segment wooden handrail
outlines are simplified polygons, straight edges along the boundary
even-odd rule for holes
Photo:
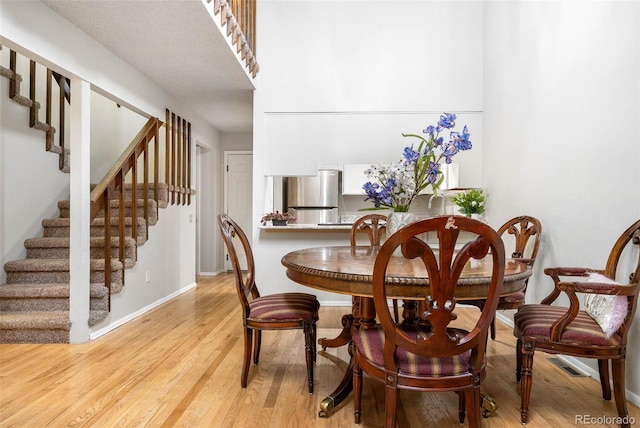
[[[137,201],[138,185],[142,186],[143,211],[142,216],[144,220],[148,237],[149,211],[148,204],[150,185],[153,189],[153,198],[159,207],[160,157],[159,131],[162,126],[166,127],[164,178],[171,196],[168,204],[191,204],[191,123],[166,109],[166,124],[157,118],[150,118],[100,182],[91,192],[90,221],[96,219],[100,213],[104,211],[104,238],[105,286],[111,291],[111,272],[110,268],[111,252],[111,213],[109,202],[113,199],[119,200],[118,223],[118,235],[119,239],[118,258],[124,265],[125,261],[124,249],[125,227],[125,205],[129,200],[131,204],[131,237],[137,239]],[[125,200],[124,186],[127,181],[131,184],[130,196]],[[138,163],[141,156],[143,165],[142,178],[138,172]],[[153,164],[149,158],[153,154]],[[148,182],[152,175],[152,183]],[[154,169],[151,175],[150,168]]]
[[[131,236],[137,240],[137,191],[138,179],[137,168],[138,158],[143,155],[144,174],[143,185],[143,216],[148,229],[149,213],[148,209],[149,167],[149,142],[154,141],[154,148],[157,147],[158,130],[163,123],[157,118],[150,118],[100,182],[91,193],[90,201],[91,205],[90,214],[90,221],[94,220],[100,212],[104,211],[104,275],[105,285],[109,290],[109,311],[111,302],[111,216],[110,201],[116,195],[119,203],[118,222],[118,258],[123,265],[123,277],[125,258],[124,254],[125,236],[125,194],[124,189],[126,176],[131,170]],[[154,199],[158,205],[158,175],[154,173]],[[154,164],[157,171],[159,153],[154,150]]]

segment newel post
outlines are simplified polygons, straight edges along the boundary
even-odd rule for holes
[[[90,83],[76,78],[71,78],[71,82],[70,123],[69,143],[70,151],[70,216],[72,220],[70,224],[70,247],[69,251],[70,273],[70,319],[71,323],[70,338],[70,343],[83,343],[90,340],[90,329],[88,323],[90,311],[90,166]]]

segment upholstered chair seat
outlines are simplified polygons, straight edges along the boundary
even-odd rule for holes
[[[530,304],[524,306],[515,314],[514,319],[516,328],[521,331],[523,336],[536,338],[539,340],[548,340],[551,336],[551,329],[554,323],[567,312],[567,308],[538,304]],[[621,336],[614,334],[608,338],[592,317],[584,311],[580,310],[575,318],[562,333],[559,343],[587,346],[619,346],[621,342]]]
[[[304,293],[282,293],[257,298],[249,303],[250,311],[249,320],[258,321],[279,322],[277,321],[289,322],[293,320],[305,321],[312,321],[317,313],[320,306],[317,300],[314,296]]]

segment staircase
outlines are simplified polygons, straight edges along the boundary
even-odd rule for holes
[[[68,343],[70,326],[69,315],[69,200],[58,202],[59,217],[44,219],[42,237],[36,237],[25,240],[26,258],[5,263],[6,284],[0,285],[0,343]],[[147,241],[147,225],[143,216],[137,218],[137,237],[131,237],[131,206],[125,206],[125,262],[118,260],[118,220],[119,200],[112,200],[110,204],[112,226],[111,253],[115,258],[111,258],[111,294],[119,293],[124,285],[124,270],[131,267],[136,263],[138,247]],[[104,213],[100,213],[91,225],[90,256],[91,260],[90,309],[89,326],[94,325],[108,316],[108,289],[104,284]],[[159,204],[149,195],[149,226],[155,225],[158,219],[158,208],[165,208],[168,204],[168,185],[159,183]],[[142,213],[143,199],[138,199],[138,213]],[[142,195],[142,186],[138,185],[137,194]],[[127,185],[124,192],[131,192],[131,185]]]
[[[165,123],[156,118],[150,118],[103,179],[91,192],[90,256],[90,296],[88,325],[93,326],[107,317],[110,310],[111,295],[119,293],[125,285],[125,270],[136,263],[138,246],[145,244],[149,227],[158,223],[158,209],[173,205],[189,205],[195,192],[191,187],[191,123],[166,109]],[[58,201],[59,217],[42,220],[42,235],[25,240],[26,258],[5,263],[6,283],[0,286],[0,343],[70,343],[70,201]],[[68,79],[52,70],[46,68],[46,101],[41,104],[37,99],[36,76],[42,68],[29,58],[29,85],[21,87],[22,77],[16,70],[19,56],[11,49],[8,54],[9,67],[0,66],[0,76],[9,80],[9,98],[29,110],[29,127],[43,131],[45,138],[45,149],[60,156],[59,169],[63,172],[70,172],[69,151],[65,146],[65,112],[69,107],[70,96]],[[39,111],[43,106],[47,122],[40,122]],[[164,127],[164,142],[160,144],[160,130]],[[56,92],[59,99],[58,103],[51,102]],[[57,118],[57,131],[51,123]]]

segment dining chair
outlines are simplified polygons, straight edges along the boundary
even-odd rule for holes
[[[467,410],[470,427],[480,427],[481,409],[480,385],[485,376],[486,359],[485,350],[488,332],[502,290],[505,264],[504,244],[494,229],[479,221],[461,216],[441,216],[418,221],[406,226],[387,238],[380,250],[375,262],[372,277],[374,304],[380,323],[373,328],[362,328],[353,331],[354,349],[353,385],[354,389],[354,420],[360,424],[362,409],[363,371],[375,379],[385,383],[385,427],[395,427],[398,402],[398,389],[435,392],[454,391],[460,396],[459,419],[462,423]],[[424,288],[424,295],[411,297],[421,299],[418,303],[425,309],[418,311],[418,322],[411,324],[394,322],[387,303],[387,286],[393,286],[393,271],[401,260],[391,255],[400,246],[405,259],[419,259],[427,271],[430,286]],[[491,281],[488,287],[486,302],[473,327],[467,330],[449,324],[456,318],[456,287],[462,271],[471,259],[482,259],[487,257],[492,259]],[[468,240],[468,235],[461,238],[461,232],[471,232],[475,237],[456,252],[458,238]],[[425,242],[418,236],[433,231],[438,237]]]
[[[357,246],[357,236],[358,232],[363,230],[367,233],[369,240],[371,246],[380,246],[383,239],[386,233],[386,228],[387,216],[379,214],[368,214],[359,218],[353,223],[350,234],[350,246]],[[392,303],[396,322],[399,322],[400,317],[398,299],[392,299]],[[358,297],[353,296],[353,304],[359,306],[361,301],[362,300]]]
[[[529,418],[529,403],[532,385],[533,359],[536,350],[547,353],[597,359],[603,397],[607,401],[611,400],[611,389],[609,371],[611,366],[614,395],[618,415],[623,427],[630,427],[625,394],[625,365],[627,336],[634,317],[640,285],[640,219],[623,232],[612,247],[604,269],[593,269],[581,267],[546,267],[544,272],[554,280],[554,290],[539,304],[526,304],[520,307],[514,316],[514,334],[517,339],[516,354],[516,379],[521,382],[521,423],[526,423]],[[551,305],[563,292],[568,297],[569,307]],[[582,306],[578,294],[584,294]]]
[[[533,269],[541,240],[542,230],[541,222],[537,218],[526,215],[522,215],[513,218],[507,221],[498,229],[498,233],[505,243],[505,248],[512,249],[511,258],[520,261]],[[529,278],[525,278],[525,287],[520,291],[500,297],[498,304],[497,310],[504,310],[517,309],[525,303],[525,296]],[[464,302],[481,308],[485,304],[483,299]],[[492,340],[495,340],[495,317],[491,324],[490,333]],[[507,234],[514,238],[507,243],[506,238]]]
[[[288,292],[261,296],[256,282],[254,258],[250,244],[243,230],[227,214],[219,214],[218,222],[229,256],[233,269],[238,297],[242,308],[244,335],[244,352],[241,379],[241,387],[246,388],[252,354],[254,364],[258,364],[261,345],[261,331],[266,330],[281,330],[302,329],[304,333],[305,343],[306,362],[309,392],[313,394],[314,388],[313,365],[316,359],[316,326],[320,305],[315,295],[299,292]],[[242,270],[240,260],[243,253],[246,260],[246,271]]]
[[[365,231],[369,238],[370,245],[375,246],[381,245],[382,239],[386,232],[386,226],[387,216],[379,214],[367,214],[357,219],[352,225],[350,233],[350,242],[351,246],[357,246],[357,233],[360,231]]]

